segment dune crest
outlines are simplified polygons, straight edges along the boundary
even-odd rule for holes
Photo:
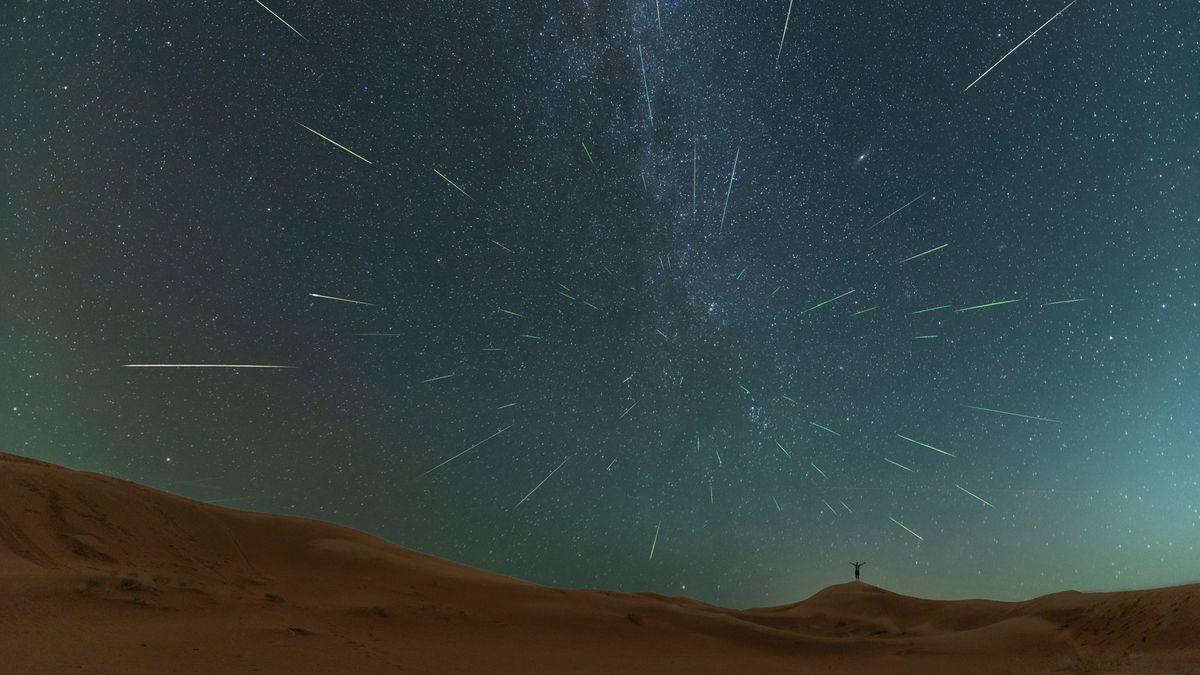
[[[548,588],[411,551],[349,528],[303,519],[230,510],[189,500],[125,481],[0,453],[0,650],[8,673],[396,672],[753,673],[829,672],[833,673],[1200,672],[1200,585],[1111,593],[1061,592],[1022,602],[925,600],[858,582],[834,585],[796,603],[740,611],[658,594]]]

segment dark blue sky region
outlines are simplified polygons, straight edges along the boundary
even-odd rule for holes
[[[794,2],[789,2],[324,3],[236,1],[122,9],[107,3],[25,4],[2,10],[4,219],[0,237],[0,448],[126,478],[216,504],[333,520],[420,550],[541,583],[665,592],[736,606],[785,603],[851,576],[850,560],[868,560],[863,579],[916,596],[1016,599],[1067,588],[1098,590],[1194,582],[1200,537],[1200,352],[1200,101],[1200,9],[1188,2]],[[288,369],[130,368],[126,365],[283,365]]]

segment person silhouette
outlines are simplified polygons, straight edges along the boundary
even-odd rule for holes
[[[854,567],[855,580],[858,581],[860,577],[860,567],[866,564],[865,562],[860,562],[856,561],[851,563]]]

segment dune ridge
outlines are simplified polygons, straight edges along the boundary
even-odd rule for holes
[[[186,499],[127,481],[0,453],[0,669],[15,673],[318,673],[518,673],[728,673],[1000,673],[1083,672],[1200,674],[1200,584],[1148,590],[1105,593],[1061,592],[1017,603],[985,600],[939,601],[905,596],[860,582],[835,585],[793,604],[739,610],[650,593],[555,589],[472,568],[407,549],[348,528],[306,519],[232,510]]]

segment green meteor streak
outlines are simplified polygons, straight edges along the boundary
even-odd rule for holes
[[[910,315],[915,315],[947,308],[951,307],[951,305],[943,305],[939,306],[935,306],[908,313]]]
[[[773,495],[772,499],[777,509],[777,511],[781,511],[782,510],[776,498]]]
[[[928,254],[935,252],[944,248],[948,246],[948,244],[944,244],[910,257],[900,261],[895,264],[901,264],[921,257]]]
[[[1000,301],[985,304],[967,307],[956,310],[958,312],[963,312],[1003,305],[1021,301],[1023,299],[1014,299],[1010,300]]]
[[[971,409],[1013,416],[1040,421],[1043,421],[1055,423],[1062,423],[1061,421],[1052,419],[1016,413],[1004,411],[996,409],[961,404],[959,404]]]
[[[571,300],[576,300],[576,298],[563,291],[558,291],[559,294]]]
[[[713,490],[713,486],[711,482],[710,483],[710,504],[713,504],[714,502]]]
[[[512,316],[521,318],[525,318],[523,314],[502,308],[499,308],[501,312]]]
[[[914,339],[935,339],[939,336],[935,335],[923,335],[919,336],[914,336]]]
[[[522,334],[521,337],[524,337],[528,339],[535,340],[540,340],[543,338],[540,336],[538,336],[526,334]]]
[[[477,201],[467,193],[444,174],[436,168],[432,170],[450,185],[473,201]]]
[[[822,501],[825,505],[835,516],[838,515],[836,511],[833,508],[827,501],[823,500]]]
[[[1079,302],[1087,300],[1086,298],[1081,298],[1079,299],[1074,299],[1055,301],[1043,303],[1041,306],[1050,306],[1054,305],[1067,304]]]
[[[583,303],[587,306],[591,308],[599,311],[601,309],[588,301],[583,301]]]
[[[585,143],[580,143],[590,163],[594,165],[594,161]]]
[[[749,395],[752,392],[745,387],[739,383],[739,386],[745,394]]]
[[[897,436],[903,439],[951,457],[955,457],[955,455],[925,443],[913,439],[897,433]]]
[[[783,395],[782,398],[786,400],[795,404],[797,403],[795,400],[790,397],[786,395]]]
[[[814,426],[830,433],[837,436],[841,436],[841,434],[827,427],[814,422],[809,423]]]
[[[498,407],[497,410],[500,410],[508,408],[517,405],[517,404],[518,403],[514,402],[513,403],[509,403]]]
[[[993,505],[972,492],[966,489],[959,485],[955,484],[955,487],[979,501],[986,506],[995,508]]]
[[[491,242],[500,248],[510,253],[514,253],[514,251],[513,251],[499,242],[494,240],[490,240]]]
[[[905,525],[899,521],[893,518],[889,517],[889,520],[896,524],[911,534],[919,540],[923,541],[923,538]]]
[[[714,450],[715,453],[718,460],[719,466],[723,466],[723,463],[721,457],[719,453],[719,450]]]
[[[819,308],[820,307],[830,303],[841,298],[856,292],[856,289],[842,294],[833,298],[826,300],[815,305],[801,312],[802,314]]]
[[[878,308],[878,306],[873,306],[853,313],[851,316],[855,316],[869,312],[874,310]]]
[[[650,125],[653,126],[653,114],[648,89],[648,82],[646,76],[642,47],[639,44],[639,58],[645,91],[645,95],[649,116]],[[643,181],[645,184],[645,179],[643,174]]]
[[[914,470],[906,466],[894,461],[887,458],[884,458],[886,462],[887,462],[907,471],[911,472],[915,472]]]
[[[684,380],[684,376],[681,376],[678,383],[678,386],[682,386]]]
[[[739,272],[739,273],[736,278],[736,280],[740,280],[743,278],[745,271],[749,268],[745,267]]]
[[[810,462],[810,465],[824,478],[828,479],[828,478],[824,471],[819,468],[815,463]]]
[[[777,446],[786,456],[790,457],[790,452],[783,446],[777,441],[775,441]]]
[[[779,286],[774,289],[770,295],[770,297],[774,297],[782,287],[783,286]]]
[[[853,512],[844,501],[839,501],[839,502],[849,513],[853,513]]]

